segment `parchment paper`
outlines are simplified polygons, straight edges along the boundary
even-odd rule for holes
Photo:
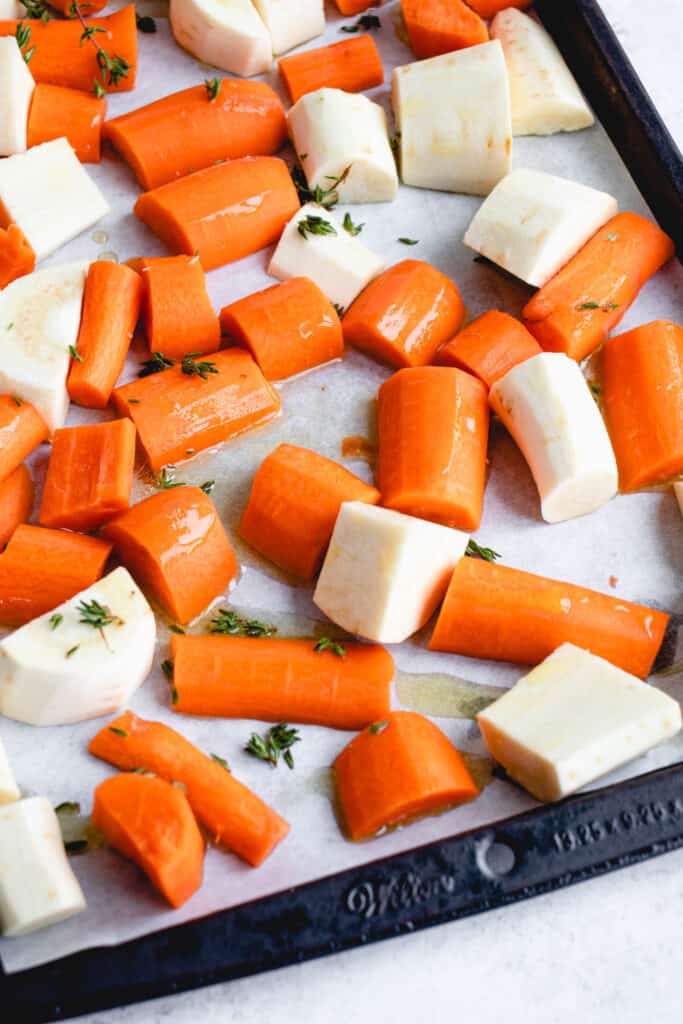
[[[229,853],[209,848],[203,888],[179,911],[168,910],[136,868],[104,848],[71,860],[88,900],[88,912],[26,938],[0,940],[0,956],[7,972],[33,966],[88,947],[116,943],[504,817],[535,805],[533,800],[513,785],[495,778],[475,803],[358,845],[343,840],[330,801],[329,766],[351,736],[347,733],[304,726],[295,751],[296,770],[273,769],[243,753],[244,742],[261,723],[195,719],[169,711],[169,688],[157,664],[167,656],[168,632],[162,623],[156,668],[130,705],[140,716],[166,721],[204,749],[227,758],[234,773],[291,821],[291,834],[264,866],[254,871]],[[620,497],[588,518],[551,526],[540,520],[538,495],[525,462],[501,427],[493,427],[490,448],[490,474],[479,540],[502,553],[505,564],[576,582],[683,615],[683,525],[671,490]],[[278,386],[284,403],[281,419],[178,468],[177,477],[194,484],[215,478],[214,499],[237,546],[244,569],[229,601],[241,607],[322,618],[310,601],[310,588],[294,587],[240,544],[234,532],[257,464],[282,440],[305,445],[341,461],[340,443],[346,435],[374,436],[373,402],[378,386],[390,371],[351,350],[343,360]],[[355,222],[365,222],[361,240],[391,264],[409,256],[431,261],[459,284],[471,318],[494,306],[517,315],[531,290],[474,261],[460,239],[479,202],[477,198],[403,188],[396,203],[349,207]],[[112,773],[110,767],[88,756],[85,745],[106,719],[66,727],[38,729],[1,719],[0,732],[24,795],[44,794],[54,803],[77,800],[88,813],[94,787]],[[574,178],[617,195],[621,208],[647,213],[629,176],[600,126],[546,139],[515,139],[513,162]],[[86,165],[111,202],[112,214],[46,262],[59,263],[114,252],[121,258],[166,254],[160,242],[132,216],[132,208],[139,191],[127,166],[110,152],[98,166]],[[139,10],[156,16],[157,34],[139,34],[139,71],[136,91],[109,97],[112,116],[214,75],[173,44],[162,4],[141,4]],[[415,673],[446,672],[486,684],[509,686],[524,673],[519,666],[493,664],[425,651],[426,632],[391,651],[400,669]],[[648,285],[624,319],[622,329],[659,317],[682,320],[683,271],[674,261]],[[266,251],[207,275],[215,308],[275,282],[265,273],[270,253]],[[380,8],[382,30],[375,34],[389,79],[391,67],[413,59],[396,35],[396,3]],[[683,759],[683,734],[604,780],[611,781]],[[473,754],[486,754],[474,722],[443,718],[437,722],[460,749]],[[356,19],[342,19],[329,8],[326,43],[345,38],[339,27]],[[683,678],[671,675],[653,680],[677,697],[683,696]],[[134,501],[152,492],[142,469],[135,485]],[[371,469],[361,460],[345,460],[348,467],[369,480]],[[125,376],[133,376],[145,349],[135,346]],[[44,445],[33,461],[39,479],[50,450]],[[69,424],[97,418],[73,407]],[[370,95],[390,109],[387,85]],[[420,240],[410,249],[397,240],[402,235]],[[681,641],[667,659],[682,658]],[[280,89],[276,71],[266,79]]]

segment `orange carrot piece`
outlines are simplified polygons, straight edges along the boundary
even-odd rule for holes
[[[489,38],[487,27],[479,15],[461,0],[401,0],[401,6],[411,48],[418,59],[429,58],[486,42]]]
[[[36,261],[34,251],[20,227],[15,224],[9,224],[6,229],[0,228],[0,289],[4,288],[13,281],[24,275],[31,273],[35,268]]]
[[[0,482],[8,477],[27,456],[42,442],[48,439],[50,433],[48,426],[33,405],[14,395],[0,395]]]
[[[336,5],[341,14],[346,15],[351,15],[363,12],[373,5],[374,0],[335,0]]]
[[[384,80],[384,71],[380,55],[373,38],[367,33],[333,44],[301,52],[282,58],[279,62],[278,67],[293,104],[302,96],[324,87],[341,89],[350,93],[360,92],[382,84]]]
[[[378,480],[382,506],[469,532],[478,529],[482,513],[485,482],[489,415],[486,389],[479,380],[459,369],[429,366],[404,369],[390,377],[379,389],[378,416],[379,443]]]
[[[221,161],[250,156],[273,155],[286,143],[286,121],[283,105],[275,91],[263,82],[223,78],[216,99],[210,100],[205,85],[198,85],[177,92],[106,122],[104,133],[132,169],[140,185],[146,190],[154,189],[177,178],[211,166]]]
[[[575,644],[641,678],[647,677],[661,644],[669,617],[662,612],[572,584],[535,575],[475,558],[463,557],[456,567],[429,645],[432,650],[447,651],[475,658],[507,661],[536,665],[565,642]]]
[[[20,524],[14,532],[0,558],[0,624],[10,626],[19,626],[45,613],[90,586],[102,576],[112,545],[107,541],[80,534]]]
[[[100,157],[102,128],[106,114],[106,99],[97,97],[91,93],[47,83],[38,83],[34,89],[28,119],[28,147],[34,146],[61,137],[66,137],[81,163],[99,163]]]
[[[526,9],[531,6],[534,0],[467,0],[467,4],[479,15],[486,20],[491,19],[500,11],[509,8],[516,8],[522,10]]]
[[[88,19],[105,8],[107,4],[107,0],[81,0],[79,6],[84,17]],[[74,0],[50,0],[49,6],[59,11],[63,14],[69,17],[74,17],[73,10]]]
[[[185,795],[177,786],[157,777],[131,772],[110,777],[95,789],[92,816],[93,826],[102,833],[107,844],[138,865],[154,886],[175,909],[181,906],[202,886],[204,843],[199,827]]]
[[[241,522],[240,534],[250,545],[275,564],[302,579],[311,580],[318,572],[331,537],[342,502],[355,501],[378,504],[380,493],[340,465],[306,448],[281,443],[261,464],[254,478],[248,504]]]
[[[405,260],[390,268],[370,283],[344,314],[342,324],[345,341],[379,360],[397,368],[424,365],[431,362],[437,350],[458,331],[465,317],[465,309],[459,293],[452,281],[430,264],[415,260]]]
[[[221,765],[201,751],[170,726],[140,719],[130,711],[126,711],[102,729],[91,741],[88,749],[95,756],[123,770],[145,769],[167,780],[182,783],[190,806],[215,843],[224,845],[254,867],[260,865],[289,832],[289,824]]]
[[[142,587],[148,590],[160,606],[178,622],[185,624],[201,613],[213,599],[220,595],[239,570],[233,550],[211,499],[198,487],[182,486],[157,493],[132,507],[105,525],[102,535],[113,542],[116,555]]]
[[[213,308],[207,292],[204,271],[198,258],[183,256],[148,259],[143,262],[142,277],[145,289],[144,314],[144,326],[150,350],[160,352],[172,360],[181,359],[188,354],[202,355],[217,351],[220,346],[221,334],[219,320]]]
[[[129,506],[135,459],[136,432],[133,423],[126,418],[106,422],[59,429],[55,432],[43,492],[39,521],[43,526],[85,531],[93,530]]]
[[[460,754],[438,727],[422,715],[408,711],[396,711],[365,729],[346,746],[333,764],[337,792],[346,830],[352,841],[370,838],[380,830],[445,810],[457,804],[477,798],[479,792]]]
[[[187,376],[178,364],[168,370],[131,382],[116,389],[111,397],[118,414],[129,416],[136,425],[140,441],[151,468],[157,473],[164,465],[177,463],[200,451],[218,444],[266,422],[279,412],[280,400],[250,356],[241,349],[228,349],[214,354],[210,360],[217,372],[209,374],[205,380],[198,375]]]
[[[673,242],[656,224],[634,213],[624,211],[608,221],[560,271],[532,297],[523,310],[524,323],[544,350],[562,352],[579,361],[593,351],[616,326],[635,299],[640,289],[674,253]]]
[[[193,715],[313,724],[340,729],[359,729],[388,713],[390,708],[390,685],[394,675],[394,662],[388,651],[380,645],[343,642],[343,656],[328,648],[316,652],[316,639],[299,639],[174,635],[171,639],[174,692],[173,711]]]
[[[19,525],[26,522],[30,517],[34,501],[34,486],[26,464],[22,463],[0,483],[0,549],[4,547]]]
[[[108,404],[113,389],[123,368],[142,305],[143,286],[140,276],[124,264],[101,260],[90,263],[85,285],[82,318],[76,347],[81,360],[72,360],[67,382],[68,391],[71,399],[84,407],[102,409]]]
[[[491,310],[474,320],[438,351],[435,361],[440,365],[457,367],[478,377],[488,389],[511,369],[542,351],[541,347],[520,321],[502,312]]]
[[[683,327],[669,321],[658,320],[606,340],[603,352],[603,396],[606,418],[619,470],[620,490],[628,492],[683,474]]]
[[[343,353],[343,335],[337,311],[315,283],[304,277],[294,278],[243,298],[223,308],[220,315],[220,323],[224,334],[248,349],[268,380],[280,380],[340,357]]]
[[[23,52],[35,46],[30,61],[30,70],[36,82],[54,84],[92,93],[95,80],[101,83],[108,92],[129,91],[135,87],[137,58],[137,33],[134,3],[107,16],[89,19],[89,28],[101,29],[93,39],[113,57],[118,56],[130,66],[127,74],[114,84],[103,78],[98,64],[96,48],[90,44],[81,45],[82,27],[77,19],[64,20],[52,19],[45,23],[38,19],[26,20],[0,20],[0,36],[15,36],[18,25],[23,25],[31,30],[30,39]]]
[[[286,163],[277,157],[261,156],[237,159],[199,171],[142,194],[135,203],[134,212],[174,253],[184,253],[191,256],[198,252],[203,268],[209,270],[242,258],[277,241],[287,223],[301,206]]]

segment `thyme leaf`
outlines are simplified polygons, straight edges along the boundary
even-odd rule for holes
[[[198,352],[191,352],[184,356],[182,360],[181,367],[182,373],[189,376],[197,375],[203,380],[207,380],[210,374],[218,374],[219,371],[214,362],[208,361],[196,361],[196,357],[201,354]]]
[[[294,744],[301,740],[297,729],[291,727],[286,723],[280,723],[268,730],[264,737],[256,733],[252,734],[245,747],[246,752],[253,756],[266,761],[276,768],[281,756],[290,770],[294,768],[294,762],[291,750]]]
[[[327,219],[317,215],[311,215],[309,214],[297,224],[297,229],[299,234],[305,239],[310,235],[324,236],[337,234],[336,228]]]
[[[209,624],[209,631],[214,634],[247,637],[271,637],[277,632],[277,628],[271,624],[264,623],[254,618],[249,619],[241,616],[231,609],[221,608]]]
[[[163,371],[173,366],[174,362],[163,355],[163,353],[157,351],[152,353],[152,357],[148,360],[144,361],[140,364],[140,369],[138,372],[138,377],[143,378]]]
[[[340,657],[344,657],[346,653],[346,647],[328,637],[321,637],[314,646],[314,652],[319,653],[329,650],[337,656]]]
[[[465,552],[467,556],[473,557],[477,557],[485,561],[492,562],[501,557],[499,553],[490,548],[480,546],[475,540],[470,539]]]

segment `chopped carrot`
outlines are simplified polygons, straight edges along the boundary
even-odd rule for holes
[[[372,281],[352,304],[343,317],[342,324],[345,341],[381,361],[397,368],[429,364],[440,346],[458,331],[465,317],[465,309],[458,290],[451,280],[428,263],[415,260],[405,260],[393,266]]]
[[[485,482],[489,416],[486,388],[479,380],[457,368],[428,366],[403,369],[391,376],[379,389],[378,416],[379,440],[378,483],[384,507],[470,532],[478,529],[481,520]]]
[[[374,0],[335,0],[336,5],[341,14],[346,15],[351,15],[363,12],[373,5]]]
[[[437,352],[436,361],[439,365],[458,367],[478,377],[488,389],[511,369],[523,361],[541,353],[542,349],[522,323],[508,314],[492,309],[474,320]]]
[[[210,270],[253,253],[277,241],[287,223],[301,206],[286,163],[277,157],[261,156],[237,159],[199,171],[142,194],[135,203],[134,212],[173,252],[192,256],[197,252],[205,270]]]
[[[107,4],[107,0],[80,0],[79,5],[81,12],[85,18],[89,18],[98,13],[105,8]],[[49,6],[59,11],[66,16],[71,18],[75,16],[73,12],[74,0],[50,0]]]
[[[314,282],[304,277],[295,277],[232,303],[221,310],[220,321],[223,333],[248,349],[268,380],[280,380],[340,357],[343,352],[343,335],[338,315],[334,307]]]
[[[175,909],[181,906],[201,887],[203,870],[204,842],[199,828],[185,794],[176,786],[160,778],[133,772],[112,776],[95,789],[92,816],[92,825],[102,833],[106,843],[139,866],[154,886]]]
[[[286,56],[279,61],[278,67],[293,104],[305,94],[325,87],[341,89],[350,93],[360,92],[382,84],[384,80],[384,71],[380,55],[373,38],[367,33],[337,43]]]
[[[394,675],[393,659],[383,646],[349,642],[318,650],[316,639],[299,639],[174,635],[171,639],[174,693],[173,710],[186,714],[278,722],[284,721],[325,726],[340,729],[359,729],[388,713],[390,706],[390,685]]]
[[[197,85],[171,94],[106,122],[104,133],[130,166],[144,190],[151,190],[180,177],[224,161],[247,156],[272,155],[286,143],[286,123],[283,105],[276,93],[263,82],[223,78],[216,99],[209,99],[205,85]]]
[[[581,647],[642,678],[647,677],[661,644],[669,616],[659,611],[565,582],[550,579],[474,558],[464,557],[456,567],[429,645],[432,650],[447,651],[471,657],[536,665],[566,641]]]
[[[143,262],[142,279],[145,287],[144,324],[150,350],[161,352],[171,360],[182,359],[186,354],[203,355],[217,351],[220,346],[221,334],[219,320],[213,308],[207,292],[204,271],[198,258],[183,256],[148,259]]]
[[[38,83],[33,91],[28,122],[28,147],[34,146],[61,137],[66,137],[81,163],[100,163],[101,136],[106,110],[106,99],[97,97],[92,93],[47,83]]]
[[[126,418],[116,420],[59,429],[55,432],[42,497],[39,521],[43,526],[85,531],[93,530],[128,507],[131,493],[135,456],[136,432],[133,423]]]
[[[669,321],[658,320],[606,340],[603,352],[603,398],[607,423],[619,470],[620,490],[631,491],[683,474],[683,327]]]
[[[456,804],[474,799],[480,794],[460,754],[438,727],[424,716],[411,711],[395,711],[365,729],[346,746],[333,764],[337,792],[346,830],[350,838],[356,841],[373,837],[382,829],[446,810]]]
[[[141,586],[147,589],[160,606],[178,622],[185,624],[200,614],[214,598],[219,596],[238,571],[235,556],[213,502],[199,487],[181,486],[157,493],[132,507],[108,523],[103,530],[103,536],[113,542],[116,555]]]
[[[34,47],[30,60],[30,70],[36,82],[54,84],[92,93],[95,81],[100,82],[107,92],[129,91],[135,87],[137,64],[137,32],[134,3],[107,16],[89,19],[88,27],[95,30],[94,41],[112,57],[120,57],[130,68],[117,82],[111,82],[107,74],[100,70],[96,48],[87,40],[81,46],[82,26],[77,19],[64,20],[54,19],[44,22],[40,19],[0,21],[0,36],[15,36],[18,27],[22,25],[30,29],[30,38],[23,52]]]
[[[249,500],[240,527],[241,536],[253,547],[272,562],[299,578],[312,580],[318,571],[331,537],[342,502],[355,501],[377,504],[380,498],[379,491],[364,482],[342,466],[311,450],[283,443],[264,459],[255,475]]]
[[[177,462],[266,422],[279,412],[280,400],[250,356],[240,349],[229,349],[213,354],[211,359],[184,365],[201,367],[204,362],[214,369],[206,370],[206,380],[198,373],[188,374],[179,363],[166,371],[133,381],[116,389],[111,397],[119,415],[128,415],[136,425],[139,438],[151,468],[157,472],[165,465]]]
[[[467,0],[467,4],[478,14],[485,19],[491,19],[500,11],[509,8],[515,8],[523,10],[531,6],[534,0]]]
[[[20,626],[52,609],[90,586],[102,576],[112,545],[107,541],[81,534],[20,524],[13,533],[4,551],[0,556],[0,624],[10,626]]]
[[[91,741],[88,748],[93,755],[121,769],[130,771],[140,768],[154,773],[167,780],[182,783],[190,806],[215,843],[224,845],[253,866],[259,866],[289,832],[288,823],[215,760],[205,754],[172,728],[161,723],[144,720],[127,711],[102,729]]]
[[[428,58],[486,42],[489,38],[487,27],[479,15],[461,0],[401,0],[401,6],[411,48],[418,59]]]
[[[524,323],[544,350],[562,352],[579,361],[596,348],[621,320],[642,287],[674,253],[673,242],[656,224],[634,213],[624,211],[608,221],[558,273],[532,297],[523,310]]]
[[[34,499],[34,488],[31,476],[25,463],[22,463],[0,483],[0,549],[4,547],[19,525],[28,521],[33,507]]]
[[[76,348],[81,359],[72,361],[67,382],[70,399],[87,408],[103,409],[108,404],[112,391],[122,370],[141,309],[143,286],[139,275],[125,265],[110,261],[101,260],[90,263],[85,286],[82,318]]]
[[[35,252],[21,229],[18,225],[10,223],[6,228],[0,228],[0,289],[4,288],[13,281],[32,272],[35,268],[36,261]]]
[[[50,433],[48,426],[33,405],[14,395],[0,395],[0,481],[8,477],[27,456],[42,442],[48,439]]]

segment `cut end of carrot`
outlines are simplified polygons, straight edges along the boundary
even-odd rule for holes
[[[32,272],[35,268],[36,262],[35,253],[28,240],[19,226],[15,224],[10,224],[5,228],[0,228],[0,289],[4,288],[13,281]]]

